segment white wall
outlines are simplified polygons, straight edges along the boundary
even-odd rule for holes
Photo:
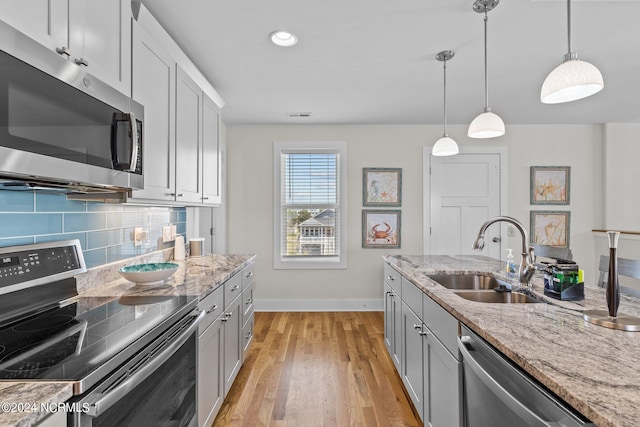
[[[228,253],[257,253],[256,268],[259,280],[256,296],[256,308],[309,309],[380,309],[382,305],[382,255],[387,253],[422,254],[422,147],[431,145],[441,136],[441,126],[421,125],[227,125],[228,173]],[[596,125],[563,125],[553,126],[516,125],[507,127],[507,135],[496,140],[472,140],[466,137],[466,126],[449,126],[449,134],[462,145],[505,146],[508,152],[508,212],[503,213],[516,217],[528,226],[530,210],[571,210],[571,245],[575,259],[587,272],[587,280],[596,280],[588,273],[594,271],[594,239],[591,230],[602,224],[602,180],[603,127]],[[348,146],[348,270],[273,270],[273,141],[346,141]],[[393,250],[361,249],[362,167],[399,167],[403,169],[402,184],[402,249]],[[571,206],[529,206],[529,170],[531,166],[572,166]],[[517,238],[510,247],[520,247]]]

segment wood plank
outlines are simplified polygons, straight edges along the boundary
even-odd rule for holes
[[[255,337],[244,364],[212,427],[267,426],[271,427],[292,426],[422,426],[421,422],[410,404],[401,381],[384,346],[382,312],[349,312],[277,313],[255,312]]]

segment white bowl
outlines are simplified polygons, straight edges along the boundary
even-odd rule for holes
[[[124,278],[137,284],[150,284],[162,281],[173,275],[179,267],[179,265],[175,263],[149,263],[147,264],[139,264],[123,267],[117,271],[124,277]]]

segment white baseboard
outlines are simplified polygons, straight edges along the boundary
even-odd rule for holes
[[[338,311],[383,311],[383,299],[359,300],[333,300],[319,299],[291,300],[257,299],[254,301],[255,311],[270,312],[293,312],[312,311],[316,312],[321,311],[327,312]]]

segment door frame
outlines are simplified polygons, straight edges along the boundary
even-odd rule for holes
[[[430,234],[431,218],[431,176],[430,171],[432,154],[432,146],[425,146],[423,149],[423,158],[422,162],[423,168],[423,221],[422,238],[423,254],[427,255],[431,254]],[[473,147],[460,146],[460,154],[498,154],[500,157],[500,215],[506,215],[508,204],[508,178],[507,161],[508,151],[507,147],[499,146],[471,146]],[[503,222],[501,225],[501,236],[503,243],[507,235],[506,226]]]

